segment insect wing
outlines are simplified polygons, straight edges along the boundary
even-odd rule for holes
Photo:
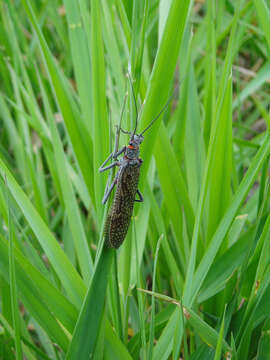
[[[116,189],[113,202],[109,211],[105,226],[105,241],[108,247],[118,248],[123,242],[127,233],[131,218],[134,205],[134,201],[138,185],[140,169],[140,163],[135,165],[128,165],[122,169],[119,175]]]

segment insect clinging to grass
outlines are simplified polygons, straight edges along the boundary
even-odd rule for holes
[[[114,179],[111,184],[107,183],[102,203],[105,204],[114,188],[116,185],[116,189],[113,200],[106,219],[104,231],[105,243],[107,247],[118,248],[123,242],[126,236],[130,223],[134,205],[134,202],[143,202],[143,196],[138,188],[140,170],[143,160],[139,157],[140,151],[140,146],[144,138],[143,134],[147,131],[160,116],[167,107],[171,99],[171,97],[159,113],[140,134],[136,134],[138,119],[138,113],[134,91],[131,82],[132,91],[136,112],[135,126],[133,132],[127,132],[121,129],[121,120],[123,116],[127,95],[125,97],[121,112],[119,125],[117,127],[114,150],[103,163],[99,169],[100,173],[118,166],[119,168]],[[119,143],[120,131],[130,135],[129,143],[118,151]],[[109,165],[105,166],[110,160],[114,161]],[[118,158],[122,154],[124,155],[119,161]]]

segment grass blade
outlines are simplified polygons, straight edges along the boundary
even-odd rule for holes
[[[182,38],[185,26],[187,20],[190,1],[186,0],[183,3],[176,0],[173,0],[170,9],[169,13],[157,54],[149,83],[145,100],[145,104],[142,111],[141,118],[140,131],[148,125],[150,120],[155,118],[168,99],[179,51]],[[146,140],[142,147],[142,157],[144,161],[141,184],[145,185],[146,175],[150,163],[151,153],[146,149],[153,149],[154,141],[158,131],[158,125],[161,120],[161,118],[148,134],[147,142]]]
[[[108,276],[110,269],[114,249],[104,249],[99,258],[87,293],[82,307],[80,313],[66,357],[67,360],[74,359],[82,359],[80,360],[88,359],[91,355],[93,356],[97,337],[99,332],[100,324],[104,307]]]
[[[72,300],[75,304],[80,306],[84,291],[84,286],[82,280],[66,256],[47,226],[35,209],[28,198],[14,179],[4,162],[0,158],[0,173],[2,177],[7,180],[7,186],[9,190],[28,222],[44,250],[67,292],[71,296]]]
[[[101,23],[101,3],[97,0],[93,0],[91,3],[91,47],[92,79],[92,92],[94,108],[93,110],[94,126],[93,128],[94,132],[94,176],[95,198],[97,206],[97,211],[99,222],[102,220],[102,209],[101,204],[105,187],[105,179],[99,173],[98,169],[107,157],[109,152],[109,141],[108,137],[109,131],[109,125],[107,111],[105,83],[106,76],[104,60],[104,54]]]
[[[17,283],[15,265],[14,254],[13,221],[12,222],[9,205],[8,207],[9,211],[8,212],[8,221],[9,255],[9,268],[10,288],[12,312],[13,325],[15,334],[15,342],[16,360],[21,360],[23,357],[21,341],[20,321],[20,317],[18,303]],[[7,205],[9,203],[8,194],[7,195]]]

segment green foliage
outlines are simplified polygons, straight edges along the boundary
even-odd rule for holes
[[[270,214],[268,167],[270,151],[269,79],[270,69],[270,7],[266,0],[215,1],[165,0],[17,1],[6,0],[0,3],[0,223],[0,359],[159,359],[268,359],[270,351]],[[172,95],[172,100],[145,136],[141,149],[143,163],[139,187],[144,195],[144,203],[136,204],[128,235],[119,250],[103,248],[103,229],[108,207],[101,204],[109,172],[101,174],[97,170],[113,148],[113,141],[126,91],[128,95],[122,122],[123,130],[134,129],[136,113],[131,88],[126,77],[127,70],[131,73],[134,91],[139,110],[138,132],[143,130],[159,113]],[[121,134],[120,146],[127,144],[128,136]]]

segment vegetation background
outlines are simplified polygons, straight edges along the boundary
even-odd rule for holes
[[[0,211],[1,215],[0,250],[0,358],[5,360],[18,359],[123,359],[270,359],[270,231],[268,166],[270,150],[269,114],[270,44],[270,4],[264,0],[237,1],[229,0],[133,0],[63,0],[1,0],[0,5],[0,175]],[[122,125],[126,130],[133,129],[135,112],[130,86],[125,75],[130,71],[140,112],[138,130],[143,130],[159,112],[173,93],[173,100],[164,114],[146,134],[141,153],[143,164],[139,187],[144,195],[144,203],[136,204],[128,236],[119,250],[102,248],[102,230],[108,207],[100,205],[108,176],[97,171],[113,147],[114,125],[118,124],[125,93],[129,94]],[[121,145],[128,143],[128,135],[121,135]]]

